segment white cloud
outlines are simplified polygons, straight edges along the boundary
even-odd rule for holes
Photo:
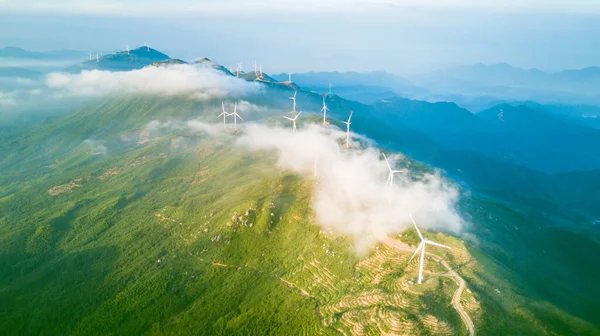
[[[411,226],[408,214],[413,214],[421,226],[432,229],[441,229],[458,232],[464,223],[453,208],[459,197],[458,191],[442,179],[439,174],[427,174],[415,180],[406,176],[396,176],[395,185],[391,187],[385,184],[388,170],[377,149],[373,148],[346,150],[342,147],[340,139],[344,138],[344,133],[335,129],[316,126],[305,128],[293,135],[289,129],[252,124],[245,125],[245,132],[238,142],[240,146],[254,150],[262,150],[275,151],[278,155],[278,166],[308,177],[313,175],[315,163],[319,182],[315,186],[313,204],[319,223],[336,233],[353,235],[357,243],[357,251],[362,252],[387,234],[400,232]]]
[[[172,65],[157,67],[146,67],[142,69],[125,72],[116,72],[96,70],[86,71],[77,74],[61,73],[53,73],[48,75],[45,80],[46,86],[58,93],[68,96],[95,96],[111,94],[127,94],[136,93],[155,94],[165,96],[186,95],[203,100],[215,98],[236,98],[258,92],[261,87],[258,83],[249,82],[225,75],[213,69],[187,65]]]
[[[7,92],[4,92],[0,91],[0,106],[5,105],[14,105],[15,103],[15,101],[12,94]]]

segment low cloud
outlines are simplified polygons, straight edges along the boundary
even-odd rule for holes
[[[83,141],[83,145],[86,147],[87,151],[90,155],[106,155],[108,152],[108,148],[100,142],[96,140],[91,139],[87,139]]]
[[[364,252],[374,243],[387,235],[400,232],[411,226],[409,214],[413,215],[422,228],[459,232],[464,222],[454,209],[460,195],[458,191],[441,177],[439,173],[425,174],[417,178],[412,178],[405,174],[396,176],[394,185],[390,186],[385,183],[389,171],[378,149],[373,148],[345,150],[340,140],[344,138],[344,133],[336,129],[314,126],[303,129],[294,134],[289,129],[253,124],[245,126],[245,134],[236,142],[242,147],[258,151],[263,150],[277,152],[279,166],[305,176],[313,176],[316,164],[317,178],[312,205],[320,224],[338,234],[349,234],[355,238],[357,252]],[[399,160],[403,160],[403,156],[395,156]]]
[[[92,97],[113,94],[128,94],[135,93],[154,94],[164,96],[187,95],[200,100],[231,98],[237,98],[258,92],[261,88],[260,84],[238,79],[213,69],[191,65],[170,65],[157,67],[146,67],[142,69],[124,72],[115,72],[99,70],[85,70],[78,74],[60,73],[50,73],[45,80],[46,87],[64,96],[88,96]]]

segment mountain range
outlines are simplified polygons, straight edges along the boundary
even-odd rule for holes
[[[423,334],[459,334],[468,331],[450,303],[457,284],[442,275],[417,288],[409,283],[415,267],[406,264],[410,255],[381,246],[363,258],[353,255],[347,238],[324,235],[310,212],[311,182],[290,172],[275,170],[273,153],[249,154],[235,147],[235,138],[210,138],[175,127],[173,133],[150,130],[149,123],[196,119],[212,123],[221,110],[221,99],[197,100],[185,95],[165,97],[143,93],[90,100],[59,115],[0,131],[0,273],[0,333],[90,334],[107,332],[173,334],[202,330],[214,334],[248,334],[261,332],[277,334],[355,333],[358,327],[373,333],[402,324],[407,332]],[[294,74],[294,83],[279,82],[280,76],[246,72],[237,80],[260,83],[261,91],[242,95],[241,99],[261,108],[243,120],[266,125],[281,124],[281,115],[290,110],[290,98],[297,90],[297,104],[304,112],[299,128],[319,122],[323,97],[331,110],[328,115],[331,125],[339,127],[353,110],[352,129],[385,150],[402,152],[407,157],[403,163],[417,177],[438,168],[461,189],[458,210],[469,224],[467,231],[455,238],[449,233],[425,234],[455,248],[443,256],[466,282],[468,289],[463,300],[479,334],[598,334],[600,310],[595,256],[600,253],[599,210],[600,165],[599,130],[560,116],[569,115],[531,104],[499,104],[475,114],[454,103],[406,99],[397,94],[368,103],[344,98],[335,87],[331,96],[326,93],[328,83],[303,86],[303,76]],[[185,63],[152,49],[140,48],[69,67],[72,72],[88,69],[122,71]],[[337,78],[358,95],[364,87],[394,89],[411,84],[380,73],[341,75]],[[215,69],[231,80],[235,75],[214,61],[202,59],[195,63]],[[400,238],[413,246],[418,236],[409,229]],[[434,257],[426,257],[434,272],[445,273]]]

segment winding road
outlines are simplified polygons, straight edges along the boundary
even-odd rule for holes
[[[445,276],[453,279],[457,283],[458,287],[455,292],[452,299],[452,305],[458,313],[468,329],[470,336],[475,336],[475,331],[474,324],[468,314],[461,305],[460,300],[463,292],[466,287],[466,283],[464,279],[443,260],[436,255],[427,252],[426,254],[437,258],[441,261],[441,263],[448,272],[438,276]],[[414,248],[398,240],[394,239],[388,237],[388,238],[383,239],[383,243],[392,248],[405,252],[414,252]]]

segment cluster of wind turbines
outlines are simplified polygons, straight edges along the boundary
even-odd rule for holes
[[[99,59],[102,55],[102,53],[96,52],[95,58],[96,62],[99,62]],[[127,55],[130,55],[130,50],[131,52],[129,45],[126,45],[125,48]],[[146,47],[146,49],[149,53],[150,49],[149,45],[145,42],[144,41],[143,47]],[[89,54],[89,61],[92,61],[93,59],[93,55],[92,51],[89,51],[88,56]]]
[[[260,65],[257,64],[255,60],[254,65],[254,67],[253,65],[255,75],[257,79],[259,79],[263,77],[263,68],[262,64]],[[241,63],[238,63],[236,68],[235,71],[231,71],[233,70],[229,71],[233,73],[235,72],[237,78],[239,78],[240,74],[243,74],[242,67],[243,62],[239,62]]]
[[[422,235],[412,215],[408,214],[411,220],[421,241],[413,254],[409,260],[408,265],[414,259],[416,255],[420,253],[420,258],[418,278],[418,284],[422,284],[426,244],[451,249],[450,247],[432,241]],[[293,117],[284,116],[282,117],[292,122],[293,132],[295,134],[297,127],[297,121],[302,112],[296,110],[297,104],[297,91],[295,91],[293,96],[289,97],[292,102],[292,112],[296,115]],[[223,117],[223,126],[226,127],[227,117],[234,116],[234,130],[237,131],[237,118],[243,119],[237,112],[237,101],[234,105],[233,112],[226,112],[224,102],[222,102],[222,112],[217,118]],[[385,153],[382,153],[389,171],[388,177],[386,183],[387,185],[392,186],[394,182],[394,175],[401,173],[406,174],[407,170],[394,170]],[[351,110],[348,120],[343,122],[346,126],[346,147],[349,148],[351,119],[353,114]],[[323,105],[320,111],[323,113],[323,125],[327,125],[327,112],[331,111],[326,104],[325,96],[323,96]],[[315,161],[314,174],[317,175],[317,157],[315,154]],[[241,63],[239,63],[237,71],[238,77],[241,70]],[[259,70],[262,77],[262,65]],[[291,83],[291,73],[289,73],[289,78]],[[330,88],[329,95],[331,95],[331,83]],[[257,67],[255,62],[255,73]]]
[[[228,115],[229,116],[233,116],[234,118],[234,131],[237,131],[237,118],[238,118],[243,121],[243,119],[237,112],[237,102],[234,103],[234,105],[233,112],[226,112],[224,104],[224,102],[222,102],[222,113],[216,117],[218,118],[223,117],[223,127],[226,128],[226,123]]]
[[[292,118],[287,116],[282,117],[289,120],[293,122],[293,133],[295,133],[297,128],[296,122],[298,118],[302,113],[302,111],[296,111],[297,102],[296,99],[297,95],[297,91],[294,91],[294,95],[288,98],[293,101],[292,107],[292,111],[290,111],[296,115]],[[349,148],[350,140],[350,131],[351,119],[354,112],[350,111],[350,115],[347,121],[342,122],[347,125],[346,134],[346,142],[345,144],[346,148]],[[327,118],[327,111],[331,111],[328,107],[326,103],[325,96],[323,96],[323,106],[320,111],[323,115],[323,125],[328,125]],[[290,78],[291,80],[291,73]]]

